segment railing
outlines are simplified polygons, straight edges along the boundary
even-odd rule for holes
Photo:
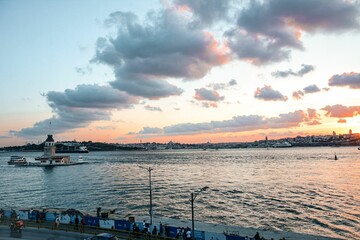
[[[174,240],[174,238],[167,237],[145,233],[121,230],[103,228],[84,225],[78,224],[79,225],[73,224],[68,224],[60,223],[58,228],[55,223],[52,223],[48,221],[38,220],[21,220],[24,222],[25,228],[28,227],[42,229],[46,229],[56,231],[75,232],[95,235],[101,233],[111,233],[121,239],[134,240],[144,239],[147,240]],[[7,225],[9,226],[11,222],[9,218],[4,217],[0,221],[0,225]]]

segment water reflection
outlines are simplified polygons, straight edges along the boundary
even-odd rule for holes
[[[339,160],[333,161],[334,154],[329,148],[293,148],[291,149],[249,149],[206,151],[120,152],[93,152],[82,157],[91,164],[67,167],[45,168],[19,168],[7,166],[3,155],[0,156],[0,167],[7,169],[0,175],[0,179],[4,184],[0,185],[0,191],[5,193],[5,197],[0,197],[0,205],[7,207],[53,207],[74,208],[94,211],[99,206],[110,209],[118,208],[118,213],[124,216],[129,214],[144,215],[148,214],[148,176],[137,166],[154,167],[152,174],[153,198],[155,217],[169,217],[191,220],[190,204],[188,200],[190,192],[202,186],[209,186],[213,191],[203,195],[196,204],[197,218],[202,221],[249,227],[266,228],[274,230],[292,231],[338,237],[347,237],[358,238],[357,231],[360,221],[360,163],[358,159],[359,150],[350,148],[338,148],[336,152]]]

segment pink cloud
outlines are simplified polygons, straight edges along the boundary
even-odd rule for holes
[[[294,100],[299,100],[303,98],[304,94],[304,91],[303,93],[300,89],[299,91],[292,92],[294,93],[292,95]]]
[[[351,117],[355,116],[360,115],[360,106],[352,106],[348,107],[339,104],[331,106],[329,105],[321,109],[322,110],[326,111],[325,116],[329,117],[342,118]]]
[[[307,110],[308,116],[310,120],[316,119],[318,120],[320,119],[320,115],[317,113],[315,109],[308,108]]]

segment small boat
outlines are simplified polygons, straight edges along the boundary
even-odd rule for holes
[[[17,156],[11,156],[9,161],[8,162],[9,165],[23,165],[27,164],[27,161],[25,157]]]

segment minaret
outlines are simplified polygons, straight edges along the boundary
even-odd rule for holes
[[[55,149],[56,151],[55,143],[53,137],[53,135],[48,135],[46,141],[45,140],[44,153],[44,157],[51,157],[55,156]]]

